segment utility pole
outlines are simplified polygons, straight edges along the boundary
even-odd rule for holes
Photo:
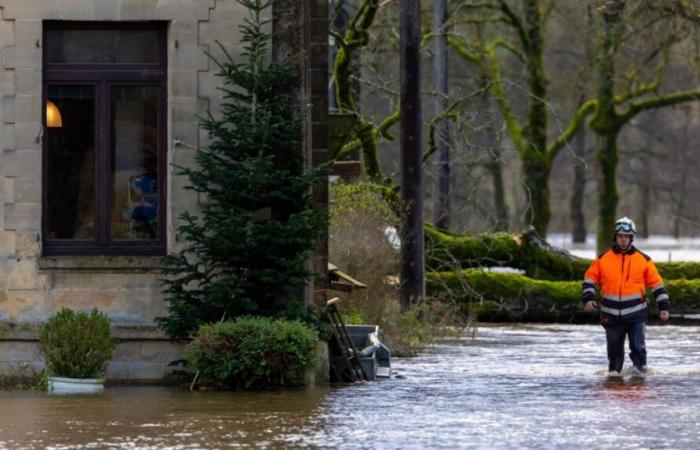
[[[424,298],[425,285],[424,278],[424,245],[422,207],[422,125],[420,91],[420,0],[400,0],[400,90],[401,136],[400,140],[401,154],[401,193],[403,206],[402,211],[401,278],[400,301],[404,311]]]
[[[442,114],[448,106],[448,78],[447,45],[444,27],[447,21],[447,0],[434,0],[433,5],[433,65],[434,69],[436,98],[435,103],[436,116]],[[441,120],[436,126],[438,162],[438,175],[436,179],[436,194],[434,198],[433,222],[436,227],[443,230],[448,230],[450,223],[450,155],[448,143],[449,132],[448,128],[450,123],[446,120]]]

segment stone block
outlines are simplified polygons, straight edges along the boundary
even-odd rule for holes
[[[159,0],[121,0],[121,9],[120,20],[133,20],[138,21],[151,20],[155,20],[156,6]]]
[[[40,48],[41,44],[43,31],[41,17],[43,16],[39,16],[33,19],[15,20],[15,45],[20,46],[26,46],[30,47],[32,46]]]
[[[2,53],[2,63],[5,68],[34,68],[41,71],[42,61],[42,49],[33,45],[29,46],[18,46],[4,47]]]
[[[5,150],[3,153],[3,161],[2,174],[5,176],[18,177],[26,174],[32,176],[40,175],[40,171],[42,159],[41,151],[36,150]],[[38,166],[39,172],[34,171]],[[37,180],[41,178],[34,178]]]
[[[2,0],[3,12],[3,18],[8,19],[35,19],[39,18],[48,19],[54,19],[58,17],[60,9],[62,5],[57,1],[49,2],[41,0]]]
[[[3,218],[4,230],[27,230],[38,231],[41,227],[41,204],[35,203],[16,203],[12,204],[5,204]]]
[[[2,193],[2,199],[3,203],[15,203],[15,177],[3,177],[0,181],[0,190]],[[3,217],[0,217],[0,224],[3,220]]]
[[[41,144],[38,139],[42,130],[42,125],[40,121],[33,122],[16,122],[14,125],[15,146],[14,148],[26,150],[34,149],[41,150]]]
[[[32,361],[41,358],[37,343],[29,341],[0,341],[0,361],[6,363],[10,362],[19,363]]]
[[[116,347],[113,354],[112,361],[129,361],[138,360],[141,353],[142,341],[133,341],[121,340]]]
[[[168,61],[169,65],[172,70],[180,70],[189,69],[206,70],[208,67],[208,58],[205,52],[208,48],[195,44],[197,43],[179,42],[178,48],[171,48],[168,55]]]
[[[131,366],[130,362],[124,362],[111,360],[108,364],[106,372],[106,377],[113,380],[126,380],[131,378],[130,374],[131,374],[130,368]]]
[[[45,271],[50,275],[50,284],[51,288],[74,290],[84,290],[88,291],[97,289],[115,291],[120,290],[143,289],[158,290],[160,287],[160,274],[156,273],[107,273],[83,271],[78,269],[73,269],[66,271],[57,271],[49,270]]]
[[[96,21],[97,20],[116,21],[121,19],[121,0],[111,0],[107,1],[99,1],[94,4]]]
[[[196,117],[191,117],[187,120],[178,122],[173,121],[171,127],[171,131],[173,139],[178,139],[183,143],[172,147],[171,148],[172,154],[183,151],[188,152],[194,151],[191,147],[198,145],[200,129]]]
[[[41,115],[43,110],[42,105],[42,100],[40,95],[20,95],[16,92],[14,99],[14,113],[13,122],[41,122],[42,119]]]
[[[178,41],[178,47],[181,42],[198,42],[198,35],[199,23],[191,20],[174,20],[170,23],[168,39],[169,48],[173,48],[176,40]]]
[[[13,96],[15,93],[15,70],[0,70],[0,98],[9,97]],[[2,49],[0,49],[0,60],[1,62]]]
[[[215,20],[201,23],[199,28],[198,41],[201,45],[208,45],[212,54],[224,56],[220,48],[215,41],[219,41],[234,59],[239,55],[242,49],[240,45],[242,35],[239,28],[242,22],[241,17],[247,17],[247,13],[243,13],[245,15],[235,15],[231,14],[222,20]]]
[[[54,3],[59,3],[59,12],[61,20],[79,20],[92,21],[97,19],[95,3],[99,3],[94,0],[54,0]]]
[[[25,259],[33,260],[41,255],[41,244],[40,233],[37,231],[14,231],[13,233],[16,241],[15,248],[15,253]],[[40,273],[37,277],[37,279],[41,277]]]
[[[42,75],[41,71],[34,68],[20,68],[13,71],[16,76],[13,80],[14,89],[13,94],[20,95],[31,95],[36,96],[40,101],[41,97],[39,94],[42,90]],[[42,117],[39,117],[38,121],[40,121]]]
[[[15,149],[16,147],[15,132],[15,128],[14,124],[5,124],[0,121],[0,150]]]
[[[15,190],[14,203],[40,203],[42,200],[42,184],[37,180],[41,180],[41,165],[36,165],[26,172],[15,178]]]
[[[55,289],[49,293],[50,308],[52,313],[59,310],[63,307],[67,307],[76,310],[89,310],[96,308],[106,313],[118,310],[114,307],[117,302],[117,293],[113,291],[89,290]]]
[[[5,231],[0,229],[0,260],[6,259],[7,257],[15,254],[15,246],[16,232],[12,231]],[[2,277],[0,274],[0,280]]]
[[[172,343],[168,341],[164,340],[162,341],[143,341],[140,350],[141,351],[140,360],[145,361],[162,362],[167,364],[172,361],[183,357],[185,345]]]
[[[215,6],[215,0],[158,0],[156,5],[154,19],[157,20],[190,20],[205,21],[209,20],[209,10]]]
[[[173,97],[186,97],[190,96],[197,91],[198,73],[196,70],[178,70],[170,73],[169,76],[171,80],[171,86],[170,95]]]
[[[9,97],[4,97],[0,98],[0,122],[7,124],[15,124],[15,99],[13,95]]]
[[[46,307],[45,297],[43,292],[31,290],[6,290],[7,300],[6,311],[8,320],[18,322],[38,322],[46,320],[50,314]]]
[[[197,112],[196,107],[197,105],[195,97],[191,96],[185,97],[171,97],[169,102],[171,108],[170,113],[171,120],[174,122],[196,122],[197,120],[196,116]]]
[[[15,41],[14,34],[14,20],[0,20],[0,47],[5,46],[9,46],[14,45]]]
[[[35,290],[43,290],[46,286],[46,276],[37,276],[36,263],[36,259],[25,259],[23,258],[16,261],[11,265],[11,269],[7,276],[7,289],[22,290],[30,289]]]

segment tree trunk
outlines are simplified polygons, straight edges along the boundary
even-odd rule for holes
[[[405,311],[424,298],[425,289],[424,270],[424,250],[422,208],[422,127],[420,93],[420,0],[400,0],[400,73],[401,95],[400,101],[401,119],[401,191],[403,204],[401,256],[401,278],[400,295],[401,307]]]
[[[502,164],[501,160],[500,149],[497,149],[492,157],[493,161],[488,165],[488,169],[492,176],[494,196],[494,205],[496,217],[495,231],[507,231],[509,228],[508,210],[505,198],[505,192],[502,173]]]
[[[447,19],[447,0],[434,0],[433,17],[433,57],[436,98],[435,105],[437,117],[448,107],[448,78],[447,45],[444,29]],[[450,222],[450,155],[448,142],[449,134],[449,121],[445,119],[438,123],[436,131],[437,137],[438,167],[438,174],[436,181],[436,194],[434,198],[434,223],[437,228],[444,230],[449,230]]]
[[[574,173],[572,189],[572,194],[570,200],[570,217],[572,229],[572,239],[574,243],[584,243],[586,239],[586,229],[585,216],[583,210],[583,205],[585,194],[585,177],[586,141],[586,136],[585,129],[582,129],[576,137],[576,144],[578,158],[574,160]],[[582,97],[579,103],[583,103],[584,99]]]
[[[617,203],[619,198],[616,187],[616,170],[618,159],[618,153],[616,144],[620,126],[614,103],[615,53],[615,44],[618,40],[620,29],[620,22],[624,6],[624,1],[616,0],[608,3],[603,11],[605,32],[599,66],[599,89],[598,93],[599,111],[591,126],[599,136],[597,158],[602,174],[599,189],[599,215],[597,235],[597,248],[599,252],[603,250],[609,245],[611,233],[614,227]]]
[[[638,233],[641,238],[649,238],[649,220],[651,203],[652,199],[651,193],[651,180],[652,174],[651,155],[642,155],[643,174],[640,184],[640,197],[639,214],[637,224]]]
[[[441,232],[427,225],[425,229],[426,257],[427,264],[431,271],[454,271],[467,268],[496,267],[507,267],[524,270],[527,276],[540,279],[555,280],[581,280],[585,271],[592,261],[587,259],[577,258],[563,250],[552,247],[534,232],[528,232],[521,235],[502,233],[487,233],[476,236],[466,235],[456,236]],[[656,262],[657,267],[663,279],[700,279],[700,262],[680,262],[676,263]]]
[[[525,0],[525,14],[529,44],[527,50],[527,63],[529,102],[527,117],[528,126],[524,129],[525,147],[522,155],[526,189],[529,197],[529,201],[526,211],[526,222],[532,225],[542,237],[546,237],[548,224],[551,217],[549,187],[549,176],[552,162],[547,154],[547,127],[548,117],[546,101],[547,83],[543,63],[543,42],[539,1],[535,0]]]
[[[530,151],[523,155],[523,169],[525,180],[525,185],[529,202],[527,206],[525,215],[526,223],[533,226],[541,236],[546,237],[547,226],[551,216],[550,204],[549,179],[551,168],[550,163],[544,154],[536,151]]]
[[[430,273],[428,277],[428,292],[432,298],[445,298],[458,305],[461,312],[465,314],[472,313],[481,321],[513,321],[584,322],[599,323],[600,318],[598,312],[584,313],[580,299],[581,285],[580,281],[546,281],[513,274],[505,274],[476,270],[465,270],[458,272]],[[700,280],[665,280],[665,287],[674,302],[674,314],[696,314],[700,312]],[[650,314],[655,315],[657,308],[653,295],[648,295]]]

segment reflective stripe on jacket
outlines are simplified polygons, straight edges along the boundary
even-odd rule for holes
[[[668,310],[670,306],[669,298],[664,287],[663,282],[653,262],[649,256],[632,247],[628,251],[623,252],[612,249],[607,250],[596,258],[586,272],[582,290],[582,299],[584,303],[595,299],[595,292],[596,286],[600,286],[600,293],[602,301],[601,312],[617,316],[627,316],[646,309],[645,292],[646,287],[651,288],[661,310]]]

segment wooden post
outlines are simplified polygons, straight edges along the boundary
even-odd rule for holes
[[[400,292],[402,309],[406,310],[424,297],[425,288],[424,271],[424,250],[422,205],[422,126],[420,92],[420,0],[400,0],[400,69],[401,97],[400,101],[401,123],[401,192],[403,201],[401,259],[401,287]]]
[[[434,0],[433,11],[433,61],[436,97],[435,102],[435,110],[436,116],[441,114],[448,107],[448,80],[447,45],[444,27],[447,21],[447,0]],[[447,120],[441,120],[436,127],[438,162],[438,174],[436,178],[436,190],[434,198],[433,222],[436,227],[443,230],[449,230],[450,220],[450,155],[448,141],[449,133]]]

